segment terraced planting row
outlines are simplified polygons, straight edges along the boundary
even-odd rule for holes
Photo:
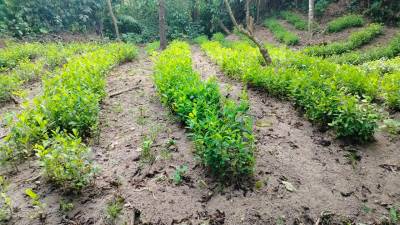
[[[9,65],[2,68],[6,71],[0,72],[0,102],[5,102],[11,99],[14,91],[19,90],[23,84],[38,79],[47,73],[51,72],[58,67],[66,63],[69,58],[75,55],[94,50],[100,46],[94,43],[87,43],[57,44],[54,43],[50,44],[14,44],[10,47],[0,51],[1,59],[4,65]]]
[[[45,175],[49,180],[67,190],[79,190],[90,182],[95,169],[89,158],[90,149],[82,142],[82,138],[87,138],[95,131],[98,124],[99,102],[106,95],[104,90],[106,73],[114,66],[122,62],[136,58],[137,50],[133,45],[119,44],[99,45],[97,50],[80,55],[74,56],[59,70],[52,75],[43,77],[43,94],[33,99],[32,104],[27,105],[8,126],[10,131],[0,145],[0,162],[7,165],[11,165],[17,168],[18,163],[36,154]]]
[[[297,35],[289,31],[281,24],[280,24],[278,20],[273,18],[270,18],[265,20],[263,25],[267,28],[272,32],[274,36],[278,41],[287,45],[294,45],[298,44],[300,39],[299,38]]]
[[[331,43],[326,45],[319,45],[307,47],[302,51],[308,55],[315,56],[319,56],[326,57],[331,55],[340,54],[353,50],[362,46],[370,42],[378,36],[382,34],[383,30],[383,26],[380,24],[373,24],[368,25],[367,27],[363,28],[359,31],[353,33],[349,36],[347,40],[338,42]]]
[[[246,44],[236,44],[234,49],[224,48],[217,42],[204,42],[201,46],[208,56],[221,66],[225,73],[250,85],[265,88],[266,91],[276,96],[289,98],[294,100],[296,104],[304,109],[308,118],[318,124],[329,126],[335,130],[338,137],[349,137],[363,141],[369,140],[373,135],[377,127],[377,121],[379,116],[370,104],[366,102],[362,102],[356,97],[346,94],[338,84],[340,79],[333,74],[326,77],[321,76],[321,69],[317,66],[313,68],[314,63],[306,64],[304,68],[293,67],[290,61],[281,61],[276,59],[281,57],[285,59],[282,54],[285,54],[277,49],[271,55],[275,61],[274,65],[265,68],[260,65],[260,57],[257,50]],[[304,61],[297,58],[295,62],[304,65]]]
[[[400,32],[385,46],[381,46],[367,49],[363,51],[355,51],[347,53],[340,55],[336,55],[329,58],[337,63],[344,64],[351,64],[356,65],[368,62],[368,61],[377,60],[384,58],[392,58],[400,54]]]
[[[213,175],[219,178],[232,181],[242,179],[249,175],[253,174],[255,161],[253,152],[254,138],[252,133],[253,125],[252,121],[247,114],[249,106],[244,92],[242,100],[238,103],[221,96],[217,82],[214,78],[206,81],[202,81],[199,74],[193,71],[189,45],[182,42],[174,42],[164,51],[160,54],[155,63],[155,82],[162,101],[189,128],[196,147],[196,153],[199,157],[204,165],[210,169]]]

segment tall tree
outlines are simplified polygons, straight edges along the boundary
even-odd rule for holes
[[[312,29],[314,20],[314,0],[309,0],[309,5],[308,22],[308,30],[311,36],[312,33]]]
[[[165,0],[159,0],[159,27],[160,45],[160,49],[163,50],[165,49],[167,45],[166,33],[166,29],[165,12]]]
[[[106,0],[108,7],[110,15],[111,16],[114,27],[117,40],[120,40],[120,35],[118,25],[117,19],[114,14],[112,6],[111,0]]]
[[[272,61],[268,52],[263,43],[256,38],[253,32],[254,32],[254,20],[250,15],[250,1],[252,0],[246,0],[246,20],[248,20],[245,29],[242,25],[238,24],[236,19],[231,8],[230,4],[228,0],[224,0],[226,7],[232,22],[236,29],[241,33],[248,37],[249,39],[255,43],[264,59],[267,65],[272,63]]]

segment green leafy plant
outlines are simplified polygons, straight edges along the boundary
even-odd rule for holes
[[[181,166],[178,166],[173,174],[172,179],[175,184],[178,185],[182,183],[184,177],[188,170],[188,167],[185,165]]]
[[[40,199],[40,196],[31,189],[29,188],[25,190],[25,194],[30,198],[31,202],[32,205],[35,210],[35,212],[30,216],[33,218],[39,218],[40,220],[44,220],[46,216],[46,204],[42,203]]]
[[[328,23],[327,26],[326,31],[330,33],[338,32],[351,27],[359,27],[363,26],[364,22],[364,20],[362,16],[361,15],[349,14],[351,15],[347,15],[340,17],[336,18]]]
[[[7,194],[7,186],[8,186],[4,177],[2,176],[0,176],[0,223],[5,223],[9,221],[11,219],[13,210],[12,207],[11,199]]]
[[[61,213],[66,214],[73,210],[74,206],[74,204],[70,201],[62,199],[60,201],[60,205],[59,209]]]
[[[106,212],[106,219],[113,225],[121,213],[123,209],[123,205],[125,201],[125,199],[120,196],[118,196],[114,198],[109,202],[107,203]]]
[[[295,36],[297,35],[285,29],[276,19],[272,18],[269,19],[266,19],[264,22],[264,26],[268,28],[274,35],[277,40],[287,45],[295,45],[299,43],[299,37]]]
[[[297,29],[302,30],[306,30],[307,28],[307,21],[305,20],[301,17],[295,13],[290,11],[282,11],[280,14],[280,15]]]
[[[90,153],[90,149],[83,144],[78,136],[78,132],[74,130],[72,135],[57,131],[53,133],[51,139],[44,141],[44,145],[36,145],[36,150],[39,161],[44,173],[49,180],[60,186],[65,190],[69,190],[70,189],[79,191],[90,183],[97,170],[97,169],[93,164],[89,157]]]
[[[155,158],[154,154],[153,154],[151,149],[154,142],[153,138],[145,137],[142,142],[141,150],[140,154],[140,158],[142,162],[149,163],[151,163],[150,164],[154,162]]]

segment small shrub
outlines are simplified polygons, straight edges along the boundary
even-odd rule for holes
[[[123,209],[123,205],[125,201],[125,199],[119,196],[117,196],[109,202],[107,203],[106,212],[106,219],[113,225],[121,213]]]
[[[338,32],[351,27],[359,27],[363,26],[364,22],[364,20],[362,16],[360,15],[356,15],[352,14],[350,15],[346,15],[335,19],[331,21],[327,24],[327,28],[326,31],[330,33]]]
[[[299,37],[298,37],[293,33],[285,29],[276,19],[271,18],[264,21],[264,26],[266,26],[274,35],[276,39],[283,43],[287,45],[295,45],[299,43]]]
[[[206,35],[202,35],[197,37],[194,39],[194,41],[195,43],[200,45],[207,41],[208,41],[208,37]]]
[[[400,110],[400,72],[395,72],[397,73],[388,74],[383,77],[381,86],[382,86],[382,96],[385,100],[389,107],[395,110]]]
[[[183,180],[183,178],[187,172],[188,171],[188,167],[185,165],[183,166],[178,166],[175,171],[172,177],[173,182],[177,185],[181,184]]]
[[[91,150],[82,143],[80,138],[78,138],[78,133],[74,131],[74,135],[69,135],[62,132],[54,132],[52,139],[45,141],[43,145],[37,145],[36,149],[40,164],[47,178],[51,181],[60,186],[65,190],[75,190],[79,191],[90,183],[97,170],[97,169],[93,164],[89,156],[90,156]]]

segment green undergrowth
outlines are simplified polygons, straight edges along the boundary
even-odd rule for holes
[[[274,63],[270,66],[264,67],[260,66],[260,54],[257,49],[252,47],[245,43],[237,43],[233,49],[224,48],[217,42],[210,41],[202,44],[201,46],[208,56],[218,64],[228,76],[240,80],[250,85],[263,88],[268,92],[278,97],[293,100],[297,105],[303,109],[307,117],[315,123],[324,126],[328,126],[334,129],[338,137],[349,138],[359,141],[367,141],[371,139],[377,127],[377,121],[379,117],[374,108],[369,102],[348,94],[344,91],[346,87],[350,87],[354,84],[353,88],[355,92],[361,84],[366,83],[363,77],[358,77],[360,70],[354,70],[350,67],[347,75],[343,75],[335,68],[331,68],[330,65],[313,58],[305,56],[300,53],[297,54],[287,49],[270,47],[269,49]]]
[[[362,46],[370,42],[378,36],[383,33],[383,25],[379,24],[371,24],[364,28],[359,31],[352,33],[346,41],[336,42],[324,45],[318,45],[307,47],[302,51],[306,54],[313,56],[320,56],[325,57],[337,54],[341,54],[353,50]]]
[[[116,43],[111,43],[105,45],[94,51],[73,57],[68,62],[64,67],[51,76],[47,76],[43,78],[43,93],[33,99],[32,103],[25,103],[22,110],[8,126],[10,131],[3,141],[0,145],[0,162],[5,163],[11,163],[15,166],[21,161],[34,154],[34,150],[35,146],[42,145],[44,149],[53,148],[62,148],[70,154],[74,155],[79,153],[73,150],[68,152],[69,144],[62,145],[54,138],[61,136],[69,142],[79,142],[79,138],[89,137],[94,130],[97,129],[98,121],[99,105],[100,101],[105,95],[105,77],[107,73],[111,68],[119,63],[135,58],[137,54],[137,48],[131,45]],[[52,156],[57,151],[48,151],[48,155],[39,158],[40,161]]]
[[[297,29],[302,30],[306,30],[307,28],[307,21],[302,18],[302,17],[295,13],[290,11],[284,11],[280,13],[281,17],[291,24]]]
[[[328,23],[326,31],[329,33],[332,33],[339,32],[345,29],[353,27],[360,27],[364,25],[364,20],[362,16],[361,15],[357,15],[351,14],[350,15],[346,15],[338,18],[336,18]]]
[[[278,41],[287,45],[297,45],[299,42],[299,37],[295,34],[289,31],[284,27],[280,24],[278,20],[273,18],[269,18],[264,21],[264,26],[268,28],[273,34],[274,36]]]
[[[217,82],[214,78],[202,82],[200,75],[193,70],[189,44],[182,42],[173,42],[156,60],[154,70],[154,79],[163,104],[167,105],[186,125],[190,131],[196,147],[196,154],[205,166],[211,170],[212,174],[221,179],[232,181],[242,179],[246,176],[253,174],[255,160],[253,151],[254,139],[252,132],[252,120],[247,114],[250,105],[244,92],[240,102],[235,102],[221,96]]]
[[[395,35],[395,37],[386,45],[367,49],[363,51],[357,51],[331,57],[331,61],[332,60],[337,63],[344,64],[351,64],[356,65],[364,63],[369,61],[378,60],[384,58],[392,58],[398,56],[400,53],[400,33],[399,33]]]

